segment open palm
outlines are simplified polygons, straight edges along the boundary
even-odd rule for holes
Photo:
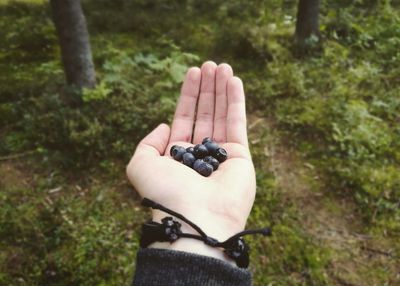
[[[256,186],[254,168],[248,146],[246,123],[245,100],[242,82],[239,78],[233,76],[233,72],[230,66],[226,64],[217,65],[210,61],[203,64],[201,68],[193,67],[188,70],[182,88],[171,129],[167,124],[161,124],[143,139],[138,146],[127,168],[127,175],[141,196],[149,198],[161,204],[182,214],[197,224],[209,235],[221,241],[244,229],[248,215],[253,204]],[[209,177],[204,177],[185,165],[172,159],[169,154],[170,146],[177,145],[188,147],[200,143],[204,137],[211,137],[227,151],[228,159]],[[153,211],[153,220],[159,220],[166,215],[159,211]]]

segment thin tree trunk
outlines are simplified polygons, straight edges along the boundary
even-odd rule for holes
[[[295,36],[297,45],[303,47],[307,45],[307,40],[314,35],[318,39],[320,38],[319,23],[319,12],[320,0],[299,0],[297,16],[296,29]]]
[[[88,33],[86,22],[81,5],[80,0],[50,0],[53,17],[59,40],[62,56],[62,60],[66,77],[67,83],[82,88],[92,88],[96,85],[95,78],[95,73]]]

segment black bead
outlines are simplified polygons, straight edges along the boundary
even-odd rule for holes
[[[197,144],[199,145],[194,146],[194,154],[197,159],[199,159],[203,158],[208,155],[208,151],[207,149],[204,145],[200,144]]]
[[[164,231],[165,239],[160,241],[165,241],[166,238],[166,240],[172,242],[178,239],[180,234],[182,233],[181,228],[181,224],[177,221],[173,220],[173,218],[171,217],[166,217],[162,219],[162,223],[164,228]]]
[[[215,154],[215,158],[221,163],[225,161],[227,158],[227,154],[226,150],[222,148],[218,148]]]
[[[248,266],[249,262],[249,248],[245,242],[241,237],[223,251],[231,258],[235,260],[237,265],[242,268],[246,268]]]

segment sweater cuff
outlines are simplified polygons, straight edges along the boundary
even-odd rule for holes
[[[161,285],[165,286],[174,285],[219,285],[224,286],[241,285],[251,285],[251,275],[249,271],[229,264],[224,261],[214,258],[186,252],[171,250],[151,248],[145,248],[138,251],[137,256],[136,268],[133,285]]]

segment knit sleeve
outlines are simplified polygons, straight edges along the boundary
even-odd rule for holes
[[[140,249],[137,254],[136,269],[134,280],[132,285],[137,286],[145,285],[152,286],[176,286],[185,285],[220,286],[251,285],[251,276],[248,270],[242,269],[215,258],[180,251],[150,248]]]

